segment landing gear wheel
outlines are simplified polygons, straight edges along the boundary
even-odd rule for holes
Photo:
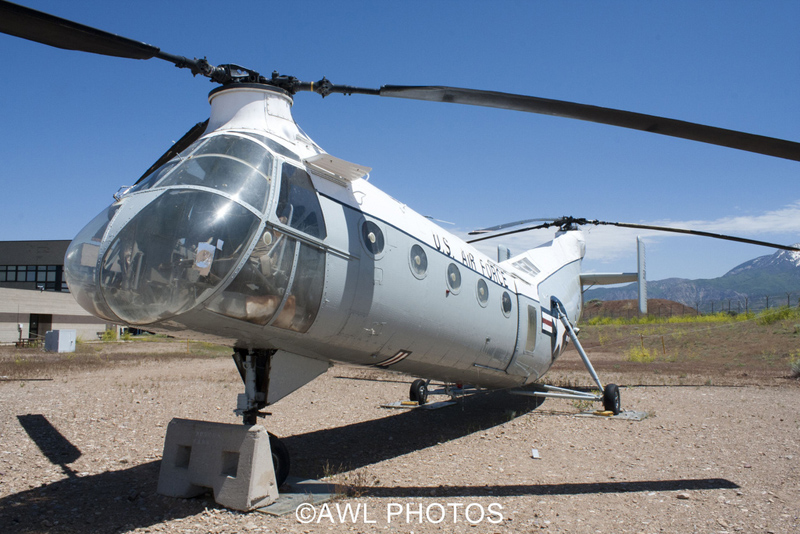
[[[605,388],[603,398],[603,406],[606,411],[611,411],[617,416],[621,411],[621,405],[619,387],[614,384],[608,384]]]
[[[279,487],[283,485],[289,475],[290,463],[290,459],[288,450],[284,444],[276,436],[269,432],[269,440],[273,464],[277,485]]]
[[[410,390],[409,397],[411,401],[416,401],[419,405],[423,405],[427,402],[428,392],[427,384],[425,380],[419,379],[413,381]]]

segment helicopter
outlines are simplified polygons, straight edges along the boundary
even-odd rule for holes
[[[333,361],[384,369],[415,376],[408,397],[424,405],[431,379],[450,386],[467,384],[486,389],[514,389],[538,398],[562,397],[596,401],[615,414],[622,410],[618,386],[602,383],[580,345],[577,329],[584,285],[637,280],[645,294],[644,251],[640,244],[637,273],[587,274],[580,271],[586,248],[582,225],[609,225],[695,234],[793,250],[782,245],[697,231],[568,217],[523,221],[483,229],[475,240],[465,240],[378,189],[368,179],[371,168],[331,156],[299,127],[291,114],[296,94],[303,92],[373,96],[488,107],[565,117],[673,136],[800,162],[799,143],[638,113],[508,93],[441,86],[383,86],[377,89],[335,84],[325,78],[312,83],[275,72],[267,76],[245,67],[174,55],[147,44],[4,1],[0,3],[0,32],[60,48],[128,59],[161,59],[218,84],[209,94],[210,118],[194,126],[150,167],[133,186],[116,192],[114,202],[88,223],[73,240],[65,257],[65,272],[71,293],[85,310],[107,321],[179,337],[201,339],[229,346],[246,390],[236,409],[247,425],[255,424],[265,409],[326,371]],[[554,388],[540,382],[570,342],[574,344],[599,390],[598,394]],[[551,241],[515,256],[501,246],[493,259],[473,245],[479,239],[550,227],[558,229]],[[289,454],[276,443],[273,447],[280,482],[288,475]]]

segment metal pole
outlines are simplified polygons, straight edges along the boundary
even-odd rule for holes
[[[592,378],[602,392],[604,391],[604,387],[593,367],[588,357],[582,347],[567,317],[562,303],[554,298],[555,308],[558,317],[564,325],[571,340],[575,346],[583,362]]]

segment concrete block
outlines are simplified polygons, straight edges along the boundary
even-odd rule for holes
[[[167,496],[186,498],[197,496],[209,488],[213,489],[215,501],[222,506],[241,511],[247,511],[270,504],[278,498],[278,490],[273,466],[268,434],[263,426],[218,423],[175,418],[168,426],[158,484],[158,493]]]

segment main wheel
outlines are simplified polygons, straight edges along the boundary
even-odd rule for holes
[[[603,398],[603,403],[605,411],[611,411],[617,416],[621,411],[621,404],[619,388],[616,384],[608,384],[605,388]]]
[[[274,435],[269,432],[269,440],[273,464],[277,485],[279,487],[283,485],[289,475],[290,465],[290,459],[288,450],[284,444]]]
[[[428,392],[426,381],[421,379],[417,379],[413,381],[410,390],[409,397],[411,401],[416,401],[419,405],[423,405],[427,402]]]

